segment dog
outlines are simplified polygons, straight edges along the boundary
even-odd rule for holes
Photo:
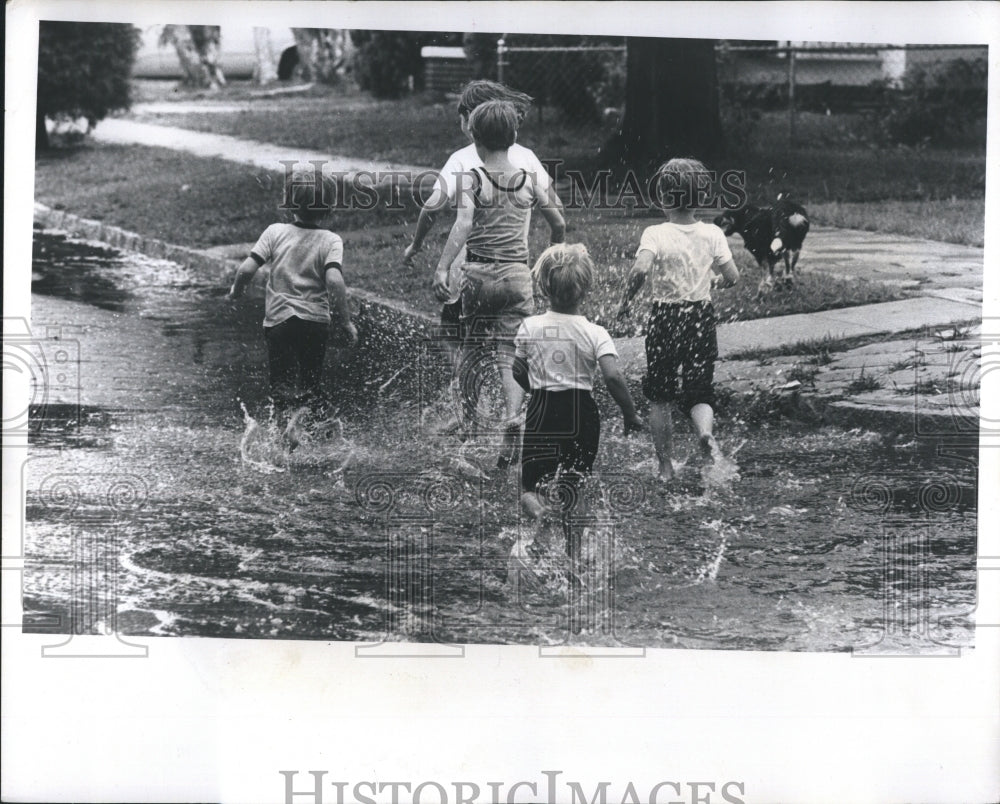
[[[742,237],[746,248],[754,257],[761,268],[767,267],[767,272],[758,286],[758,297],[765,295],[775,284],[775,267],[783,258],[785,272],[777,278],[786,288],[792,285],[802,246],[810,227],[809,217],[805,208],[779,195],[775,205],[768,207],[758,207],[748,204],[737,210],[728,210],[714,219],[714,223],[721,228],[728,237],[737,231]]]

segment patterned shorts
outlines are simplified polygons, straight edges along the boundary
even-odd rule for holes
[[[703,302],[655,303],[650,315],[645,342],[647,372],[642,381],[643,394],[652,401],[677,403],[686,413],[696,404],[714,405],[714,365],[718,355],[715,311],[710,301]]]

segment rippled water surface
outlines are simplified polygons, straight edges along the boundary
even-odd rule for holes
[[[265,406],[260,300],[226,304],[218,288],[178,266],[36,232],[33,331],[43,325],[76,350],[80,392],[53,393],[35,406],[26,484],[28,564],[24,581],[25,627],[58,633],[116,628],[120,633],[341,640],[808,650],[943,651],[971,644],[976,587],[976,452],[949,453],[902,438],[893,445],[877,434],[780,422],[748,424],[731,414],[720,421],[720,441],[734,461],[710,471],[684,465],[677,485],[666,489],[654,482],[649,439],[625,439],[606,399],[599,477],[587,491],[587,519],[574,524],[583,534],[583,558],[570,574],[557,527],[538,535],[519,520],[517,474],[489,475],[496,447],[431,434],[448,409],[439,374],[421,377],[416,355],[376,349],[371,332],[356,355],[334,348],[327,366],[337,408],[327,421],[304,421],[297,451],[283,450],[284,421]],[[682,426],[678,458],[686,463],[694,444]],[[258,428],[249,439],[243,404]]]

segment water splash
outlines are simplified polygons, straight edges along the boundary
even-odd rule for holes
[[[257,420],[250,415],[244,403],[240,401],[240,406],[244,416],[245,427],[240,444],[240,455],[243,465],[265,474],[281,473],[286,471],[286,467],[275,464],[271,461],[258,459],[251,455],[251,450],[274,453],[274,447],[276,426],[273,409],[271,409],[266,429],[262,429]],[[285,436],[282,432],[282,441]]]
[[[699,585],[705,581],[714,581],[717,577],[723,557],[731,537],[735,533],[735,529],[730,525],[725,524],[722,520],[714,520],[703,524],[701,528],[716,532],[720,538],[719,543],[714,556],[699,568],[690,585]]]

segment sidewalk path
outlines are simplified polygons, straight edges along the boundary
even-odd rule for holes
[[[315,150],[290,147],[242,139],[226,135],[214,134],[117,118],[108,118],[97,124],[92,136],[98,141],[115,144],[134,144],[175,149],[201,157],[215,157],[274,171],[284,171],[282,161],[293,160],[304,163],[315,160],[324,161],[331,172],[344,173],[348,179],[361,172],[379,173],[393,171],[401,171],[416,175],[427,169],[418,166],[363,159],[327,153]]]
[[[983,249],[974,247],[884,233],[819,226],[813,226],[805,241],[798,269],[804,272],[822,271],[837,275],[891,283],[926,296],[979,303],[983,301]],[[732,248],[742,248],[742,240],[737,235],[729,240]]]
[[[743,321],[718,325],[719,358],[723,361],[748,350],[772,350],[791,346],[805,341],[832,340],[881,335],[918,329],[925,326],[947,327],[955,323],[982,318],[981,306],[934,297],[918,297],[913,299],[817,312]],[[636,377],[645,371],[644,345],[642,336],[617,341],[619,353],[625,365],[626,373]]]

